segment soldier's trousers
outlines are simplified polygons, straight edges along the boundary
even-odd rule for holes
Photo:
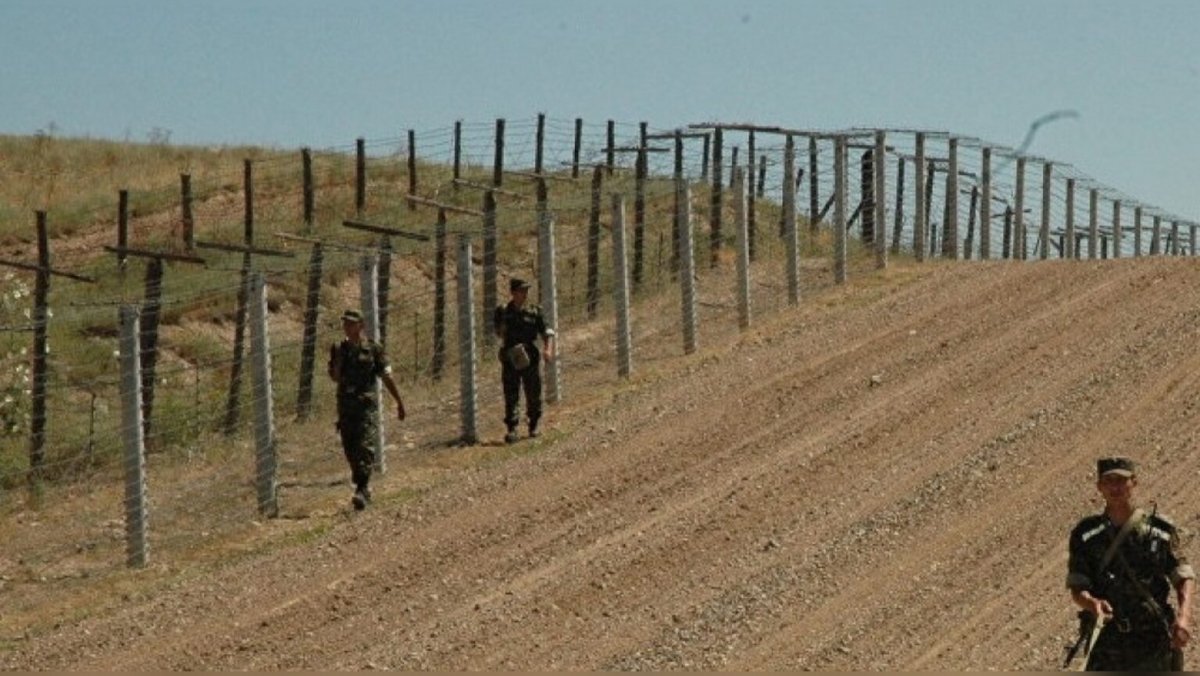
[[[1148,634],[1144,632],[1121,634],[1113,627],[1105,626],[1089,655],[1086,668],[1089,671],[1144,672],[1180,671],[1182,667],[1182,654],[1178,651],[1171,649],[1163,631],[1156,631]]]
[[[369,482],[375,458],[375,448],[377,417],[377,409],[339,413],[338,428],[345,456],[351,470],[352,479],[356,488],[366,488]]]
[[[539,359],[540,355],[535,350],[531,355],[531,365],[525,369],[519,371],[505,360],[502,361],[502,381],[505,405],[505,415],[504,422],[509,429],[514,429],[519,424],[518,409],[520,395],[523,389],[526,402],[526,409],[530,425],[535,426],[542,415],[542,386]]]

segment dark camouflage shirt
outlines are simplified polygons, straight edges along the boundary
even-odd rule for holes
[[[368,409],[377,406],[376,387],[376,378],[392,371],[386,359],[382,346],[373,341],[365,340],[359,345],[344,339],[337,347],[334,356],[338,365],[337,398],[339,411],[351,411]]]
[[[521,343],[536,348],[536,341],[539,337],[546,338],[554,335],[552,328],[547,326],[541,308],[535,305],[526,305],[519,309],[511,302],[506,305],[497,307],[494,313],[493,320],[494,326],[503,338],[503,348],[508,348]]]
[[[1167,609],[1170,590],[1181,580],[1194,577],[1194,572],[1179,549],[1179,537],[1176,527],[1166,518],[1158,515],[1145,517],[1124,540],[1106,568],[1101,570],[1104,555],[1120,530],[1105,514],[1083,518],[1070,534],[1067,585],[1072,591],[1088,591],[1094,596],[1105,599],[1113,606],[1115,618],[1128,618],[1136,623],[1157,622],[1146,596],[1133,581],[1135,577],[1160,609]]]

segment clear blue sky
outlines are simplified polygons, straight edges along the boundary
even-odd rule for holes
[[[172,142],[328,146],[448,125],[455,119],[484,123],[497,117],[528,118],[542,111],[555,118],[646,120],[657,129],[706,120],[749,121],[798,127],[905,126],[946,129],[1016,146],[1036,117],[1058,109],[1075,109],[1080,117],[1043,126],[1029,152],[1066,161],[1111,186],[1189,218],[1200,218],[1200,59],[1195,41],[1200,27],[1200,3],[1192,0],[904,0],[792,0],[416,1],[70,0],[2,0],[0,9],[0,133],[28,134],[54,123],[60,134],[144,140],[152,128],[170,129]]]

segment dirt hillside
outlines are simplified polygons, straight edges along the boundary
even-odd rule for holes
[[[180,578],[160,591],[7,644],[0,657],[4,669],[413,669],[1055,669],[1075,626],[1065,588],[1065,536],[1075,520],[1099,505],[1092,483],[1095,456],[1119,452],[1135,455],[1145,466],[1139,495],[1193,533],[1200,529],[1200,462],[1195,421],[1200,394],[1200,267],[1188,259],[1131,261],[930,265],[904,284],[854,284],[807,299],[802,307],[765,317],[738,341],[660,366],[658,375],[621,387],[606,405],[580,412],[546,450],[464,471],[416,499],[381,503],[313,538]]]

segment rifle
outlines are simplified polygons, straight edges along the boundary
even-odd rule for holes
[[[1089,654],[1104,625],[1105,621],[1103,616],[1098,617],[1085,610],[1080,610],[1077,615],[1079,622],[1079,635],[1075,643],[1067,648],[1067,653],[1062,668],[1067,669],[1076,656],[1081,650],[1085,659]],[[1086,669],[1086,658],[1082,666],[1081,670]]]

